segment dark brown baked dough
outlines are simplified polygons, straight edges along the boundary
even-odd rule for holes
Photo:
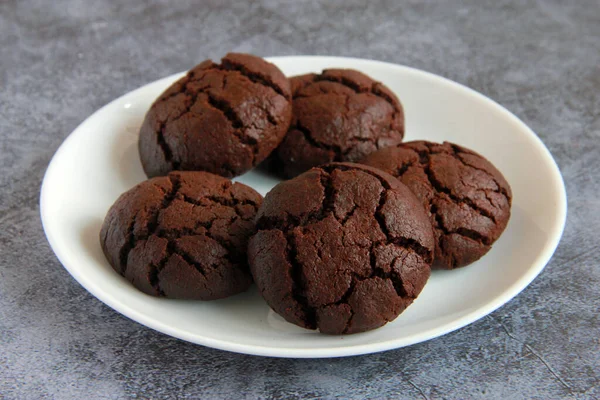
[[[293,324],[330,334],[347,334],[375,329],[394,319],[419,295],[429,276],[434,246],[433,232],[426,214],[413,194],[395,178],[377,169],[350,163],[333,163],[310,170],[291,180],[282,182],[268,193],[257,215],[257,232],[249,241],[248,254],[252,275],[262,295],[273,310]]]
[[[172,298],[208,300],[223,298],[246,290],[252,282],[246,259],[247,240],[254,231],[254,217],[263,197],[249,187],[206,172],[172,172],[168,176],[153,178],[143,182],[121,195],[108,212],[100,233],[100,242],[106,257],[115,270],[126,278],[136,287],[147,294]]]
[[[355,70],[330,69],[318,74],[309,74],[291,78],[294,114],[290,130],[270,161],[270,169],[287,178],[295,176],[315,166],[334,161],[357,161],[375,150],[400,143],[404,134],[404,118],[403,109],[398,99],[386,86]]]
[[[510,186],[502,175],[490,162],[480,155],[466,148],[447,142],[440,144],[423,141],[414,141],[381,150],[366,157],[360,162],[383,170],[398,178],[412,190],[430,214],[436,237],[435,268],[452,269],[470,264],[485,255],[504,230],[509,220],[512,195]]]
[[[139,150],[143,167],[149,177],[164,175],[173,170],[202,170],[228,177],[240,175],[255,166],[268,156],[281,142],[290,124],[292,108],[289,82],[277,67],[256,56],[230,53],[217,64],[208,59],[192,69],[182,78],[165,91],[155,102],[147,113],[140,131]]]

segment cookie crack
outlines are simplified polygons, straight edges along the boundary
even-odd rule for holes
[[[491,245],[491,240],[487,237],[476,231],[471,229],[461,227],[454,230],[451,230],[446,227],[441,216],[437,211],[437,207],[432,203],[430,203],[430,212],[433,217],[435,222],[434,227],[439,230],[445,235],[457,234],[475,241],[486,246]],[[441,241],[438,239],[438,245],[441,249],[442,246],[440,245]]]
[[[192,228],[184,228],[162,229],[158,230],[155,234],[157,236],[169,240],[174,240],[186,236],[209,236],[204,232],[199,232],[199,229],[202,228],[206,231],[209,231],[216,220],[221,219],[216,216],[208,221],[197,221]]]
[[[325,218],[330,214],[334,214],[335,200],[337,192],[333,186],[331,177],[329,173],[321,174],[320,179],[320,183],[324,190],[324,194],[321,209],[319,213],[314,217],[318,221],[319,221]]]
[[[168,174],[168,178],[171,183],[171,189],[166,195],[162,202],[160,211],[168,208],[175,199],[181,187],[181,180],[179,175],[173,174]]]
[[[317,140],[312,136],[312,132],[307,128],[301,124],[299,120],[297,120],[295,125],[290,128],[290,130],[297,130],[302,133],[306,141],[313,147],[314,147],[334,152],[334,161],[340,161],[343,154],[342,153],[341,147],[334,145],[330,145]]]
[[[180,248],[175,247],[175,254],[179,255],[183,260],[191,266],[195,268],[202,276],[206,278],[206,272],[204,266],[203,266],[198,262],[188,253]]]
[[[464,237],[466,237],[476,241],[486,246],[492,245],[491,244],[491,240],[487,237],[476,231],[471,229],[460,227],[450,233],[454,234],[458,234]]]
[[[383,215],[382,210],[386,202],[385,195],[387,191],[381,191],[379,203],[376,209],[374,216],[379,225],[382,232],[386,238],[386,244],[392,244],[396,246],[410,249],[416,253],[428,263],[432,263],[432,255],[430,250],[425,247],[415,239],[404,237],[395,237],[391,235],[388,228]]]
[[[350,315],[342,332],[342,334],[346,334],[349,330],[352,325],[352,321],[354,316],[354,311],[353,307],[349,303],[349,299],[354,291],[356,285],[357,279],[356,274],[353,274],[350,285],[346,291],[339,300],[333,303],[325,305],[320,307],[321,309],[332,305],[340,305],[345,304],[349,306],[350,310]]]
[[[192,69],[181,79],[185,79],[181,84],[181,88],[177,91],[170,94],[166,96],[159,98],[158,102],[164,102],[178,95],[183,94],[187,94],[188,84],[192,82],[197,82],[202,80],[210,69],[203,71],[200,75],[196,77]]]
[[[379,87],[382,84],[379,82],[373,82],[370,87],[366,88],[362,88],[357,84],[351,80],[345,77],[336,77],[321,75],[315,76],[315,82],[323,81],[327,81],[337,83],[346,87],[352,90],[357,94],[365,93],[369,93],[383,100],[391,106],[394,111],[393,112],[392,121],[395,120],[396,115],[399,111],[396,103],[392,97],[382,91]]]
[[[430,264],[433,260],[432,259],[432,255],[429,249],[424,246],[414,239],[410,238],[402,237],[396,237],[388,240],[386,244],[393,244],[398,247],[401,247],[407,250],[411,251],[415,253],[419,256],[426,262]]]
[[[391,96],[383,91],[381,89],[382,84],[379,82],[374,82],[371,86],[370,91],[371,93],[380,98],[381,98],[390,104],[390,105],[394,110],[394,117],[397,112],[398,112],[398,108],[395,99]]]
[[[414,162],[410,161],[408,161],[398,166],[394,172],[394,176],[398,178],[400,178],[406,173],[408,169],[414,165]]]
[[[166,247],[165,256],[161,259],[157,265],[152,265],[152,266],[149,276],[149,281],[151,285],[155,290],[159,296],[166,296],[160,285],[159,274],[164,268],[166,264],[170,257],[174,254],[175,250],[173,241],[169,240]]]
[[[290,266],[290,276],[293,284],[292,291],[292,297],[300,307],[304,314],[304,322],[306,327],[310,329],[317,329],[316,313],[316,309],[310,306],[306,297],[306,288],[302,278],[302,265],[297,256],[297,251],[293,242],[292,234],[287,233],[286,238],[287,244],[285,254],[286,259]]]
[[[371,276],[364,279],[373,279],[375,276],[383,280],[389,280],[392,284],[397,296],[403,299],[407,299],[414,300],[414,297],[408,295],[405,289],[403,284],[403,280],[399,277],[397,273],[393,270],[387,273],[382,270],[383,269],[378,268]],[[392,262],[392,264],[397,260],[397,256]]]
[[[168,179],[170,180],[171,184],[171,188],[168,193],[163,191],[164,196],[160,206],[155,210],[150,218],[146,227],[147,235],[140,239],[146,239],[155,232],[158,227],[158,219],[160,212],[168,207],[172,203],[176,196],[180,188],[180,177],[172,175],[168,175]]]
[[[253,105],[256,107],[263,112],[266,117],[267,122],[271,125],[274,126],[278,125],[278,122],[276,117],[272,114],[272,110],[271,110],[267,107],[261,103]],[[256,124],[253,121],[252,125],[256,128]]]
[[[348,212],[346,214],[340,221],[341,226],[345,226],[345,225],[350,218],[354,215],[356,211],[359,207],[357,204],[354,204],[351,210]]]
[[[246,255],[238,250],[231,241],[221,238],[212,234],[210,230],[212,227],[212,223],[210,228],[204,228],[207,230],[204,234],[206,237],[216,242],[227,251],[225,258],[233,265],[238,265],[243,264],[245,259]],[[217,218],[211,221],[213,223],[222,218]]]
[[[213,202],[218,203],[222,205],[233,207],[240,205],[251,205],[255,210],[258,209],[257,203],[253,201],[248,199],[240,200],[232,198],[221,197],[217,196],[208,196],[204,198],[206,198]]]
[[[409,297],[404,288],[403,283],[401,279],[395,272],[392,268],[394,264],[399,257],[395,257],[390,263],[390,272],[386,273],[382,268],[378,266],[375,254],[375,248],[383,243],[373,243],[370,247],[369,252],[370,256],[371,274],[367,277],[363,279],[371,279],[374,277],[378,277],[382,279],[391,281],[395,291],[398,296],[402,298],[407,298]],[[409,248],[404,248],[408,251],[412,250]]]
[[[511,203],[511,199],[506,188],[499,184],[498,180],[488,171],[482,168],[473,165],[461,157],[460,154],[467,154],[469,153],[460,152],[456,149],[454,145],[451,146],[455,152],[456,158],[464,165],[484,173],[485,174],[494,181],[498,189],[493,192],[502,194],[506,199],[509,204]]]
[[[134,215],[129,224],[126,235],[127,236],[127,240],[121,248],[119,252],[119,260],[121,272],[120,271],[121,275],[125,275],[128,265],[127,261],[129,253],[135,246],[137,242],[136,237],[135,239],[134,229],[137,215]]]
[[[181,86],[180,90],[174,92],[166,96],[160,97],[156,103],[161,102],[165,102],[181,94],[185,94],[186,92],[187,84],[191,81],[191,77],[189,73],[185,75],[184,80],[181,84]]]
[[[413,296],[409,296],[405,288],[404,287],[404,282],[400,276],[394,271],[392,273],[391,271],[389,278],[392,283],[393,286],[396,293],[400,298],[413,300],[416,298]]]
[[[175,163],[173,159],[173,153],[170,147],[166,141],[164,133],[166,126],[167,121],[161,123],[157,133],[157,142],[163,153],[166,162],[171,165],[172,168],[176,168]]]
[[[306,141],[313,147],[331,151],[335,153],[334,159],[331,161],[343,161],[350,152],[354,151],[357,143],[373,143],[378,149],[377,139],[372,137],[353,136],[346,139],[349,142],[353,144],[344,150],[343,151],[341,146],[327,144],[314,138],[311,131],[300,123],[298,119],[295,125],[291,126],[290,130],[295,129],[301,132],[304,136]],[[346,98],[345,99],[344,105],[346,109],[346,116],[349,112],[349,103],[351,96],[344,94],[337,94],[338,96]],[[297,96],[294,98],[311,97],[309,96]]]
[[[342,153],[342,157],[340,157],[340,159],[342,158],[346,159],[346,158],[352,151],[356,150],[356,147],[358,143],[370,143],[374,145],[378,150],[379,148],[378,141],[374,138],[366,138],[358,136],[354,136],[348,139],[352,144],[353,145],[349,147]]]
[[[192,93],[184,92],[189,98],[186,103],[187,103],[185,109],[178,115],[174,117],[167,119],[165,123],[171,123],[175,122],[180,119],[185,115],[190,113],[192,108],[196,103],[200,94],[207,93],[207,90],[211,87],[207,86],[206,87],[200,88],[196,91]]]
[[[238,208],[238,206],[243,205],[250,205],[254,208],[255,212],[258,208],[256,203],[250,200],[237,200],[232,198],[228,198],[216,196],[206,196],[201,199],[205,199],[214,204],[218,204],[232,209],[237,215],[240,219],[245,220],[249,220],[253,218],[253,217],[248,218],[244,216]],[[181,195],[181,200],[187,203],[191,204],[195,206],[206,206],[201,201],[197,200],[185,195]]]
[[[172,123],[178,120],[184,116],[184,115],[189,113],[192,107],[195,103],[197,99],[197,95],[194,95],[190,103],[183,112],[174,118],[168,119],[161,123],[157,135],[157,142],[162,151],[165,158],[165,161],[171,165],[172,169],[178,169],[180,166],[180,162],[174,159],[174,155],[172,150],[165,138],[165,131],[167,123]]]
[[[221,65],[217,67],[222,70],[231,71],[237,71],[251,81],[258,84],[271,89],[278,94],[289,100],[289,96],[284,93],[284,90],[266,76],[259,73],[251,71],[243,65],[232,61],[227,59],[223,59]]]
[[[473,200],[467,197],[460,197],[456,195],[448,188],[444,186],[434,177],[433,173],[428,166],[424,171],[429,181],[432,186],[437,192],[446,194],[455,204],[465,204],[474,211],[487,218],[491,219],[495,223],[497,223],[496,217],[491,213],[475,204]]]
[[[351,80],[345,77],[339,77],[329,76],[321,74],[314,77],[314,82],[326,81],[330,82],[337,83],[350,89],[357,94],[361,93],[370,92],[370,90],[361,90],[361,87]]]
[[[207,272],[205,268],[202,264],[198,262],[188,253],[174,244],[171,256],[174,255],[178,255],[183,261],[196,270],[205,278],[206,283],[208,283]],[[222,275],[217,265],[211,264],[210,267],[215,271],[222,277]],[[203,286],[208,291],[210,296],[214,295],[211,286],[207,284]]]
[[[354,311],[352,307],[349,303],[349,299],[355,289],[358,282],[360,282],[375,278],[379,278],[383,280],[388,280],[391,282],[398,297],[405,299],[414,300],[415,296],[409,296],[404,287],[401,277],[393,270],[387,273],[377,265],[377,263],[374,251],[378,243],[373,243],[370,248],[370,259],[371,273],[367,276],[362,276],[354,272],[351,272],[352,276],[351,281],[345,293],[341,296],[339,300],[318,307],[319,310],[330,306],[347,304],[350,308],[350,316],[341,334],[347,334],[352,325],[352,321],[354,316]],[[395,257],[391,262],[390,267],[394,264],[399,257]],[[407,252],[412,249],[406,248]]]
[[[411,301],[417,297],[413,295],[409,295],[404,286],[404,282],[399,273],[392,268],[401,257],[402,264],[409,254],[405,254],[402,256],[397,256],[392,259],[389,265],[390,271],[386,273],[381,267],[377,266],[374,251],[376,247],[381,244],[375,244],[370,248],[371,259],[371,263],[373,271],[371,277],[376,276],[382,279],[388,279],[391,281],[395,291],[398,296],[403,299],[408,299]],[[407,253],[416,253],[419,257],[423,259],[422,255],[415,252],[411,247],[402,246]]]
[[[397,119],[399,114],[402,112],[401,105],[397,104],[391,96],[384,92],[380,88],[381,84],[378,82],[374,82],[371,87],[371,93],[376,96],[386,101],[391,107],[393,109],[388,128],[389,131],[398,131],[395,126],[396,119]],[[380,149],[379,143],[377,143],[377,148]]]
[[[382,210],[385,204],[385,195],[386,191],[382,190],[379,195],[379,199],[378,204],[375,211],[374,216],[379,226],[381,231],[385,236],[387,241],[389,241],[391,236],[383,215]]]
[[[180,162],[174,159],[173,151],[165,139],[165,130],[168,123],[172,123],[191,111],[191,109],[196,102],[199,94],[204,92],[208,87],[208,86],[200,88],[194,93],[188,93],[188,87],[189,83],[202,79],[204,77],[205,73],[201,75],[198,79],[194,79],[193,75],[190,71],[186,77],[187,78],[179,91],[160,99],[157,103],[163,103],[176,96],[182,94],[189,96],[190,98],[187,102],[186,108],[178,115],[172,118],[168,117],[160,124],[157,134],[157,142],[164,155],[166,162],[170,164],[173,169],[178,169],[180,165]]]
[[[226,250],[226,254],[224,258],[228,260],[233,265],[237,265],[243,263],[244,256],[237,250],[233,243],[225,239],[213,235],[210,231],[214,223],[218,220],[222,220],[225,218],[220,218],[216,216],[208,221],[197,221],[193,228],[178,228],[166,230],[165,229],[159,230],[156,234],[156,236],[170,240],[178,239],[185,236],[203,236],[214,241]],[[199,233],[200,228],[205,230]],[[237,214],[233,219],[238,218]]]
[[[230,123],[233,129],[233,133],[241,143],[250,146],[252,149],[252,164],[254,164],[255,158],[258,151],[258,141],[254,138],[246,134],[245,131],[243,122],[228,101],[223,98],[217,98],[214,94],[207,90],[207,104],[211,106],[215,110],[219,111]]]
[[[127,229],[127,243],[120,249],[119,256],[119,261],[121,265],[121,275],[125,275],[128,267],[128,256],[132,249],[141,241],[146,240],[155,233],[158,225],[158,218],[160,212],[168,207],[175,197],[180,187],[180,181],[178,176],[174,175],[167,175],[171,183],[171,189],[168,193],[161,189],[164,196],[160,206],[155,209],[146,226],[146,234],[139,237],[136,237],[134,233],[135,224],[137,219],[137,214],[134,215]]]
[[[316,223],[322,221],[332,213],[335,219],[339,222],[339,218],[335,217],[334,208],[334,190],[331,184],[329,172],[321,169],[320,184],[324,192],[323,198],[319,209],[308,212],[305,214],[297,216],[284,211],[285,216],[281,217],[277,216],[261,216],[256,223],[257,229],[264,230],[276,229],[286,233],[297,227],[311,223]]]
[[[431,254],[429,250],[414,239],[403,237],[393,237],[390,233],[385,221],[384,217],[382,214],[382,209],[386,201],[385,197],[387,192],[391,187],[387,182],[375,173],[367,170],[360,169],[360,171],[372,176],[377,179],[385,190],[381,190],[379,201],[374,216],[379,225],[382,232],[386,237],[387,244],[393,244],[408,247],[429,262],[431,261]],[[344,171],[353,169],[345,166],[340,166],[330,167],[324,166],[323,169],[326,170],[332,168],[339,169]]]
[[[223,98],[218,98],[213,94],[209,92],[206,92],[207,96],[207,102],[213,109],[217,110],[227,118],[233,128],[237,130],[243,128],[243,123],[231,105]]]
[[[435,194],[437,198],[441,197],[438,193],[443,193],[449,197],[455,204],[465,204],[474,211],[496,223],[496,217],[486,210],[479,208],[470,198],[462,198],[451,193],[451,190],[445,187],[434,177],[430,167],[430,156],[428,152],[424,151],[416,151],[419,155],[422,168],[428,180],[437,193]],[[442,217],[431,199],[429,205],[430,214],[434,217],[435,224],[445,235],[456,234],[469,238],[485,245],[490,245],[490,239],[479,233],[471,229],[465,228],[459,228],[455,230],[449,230],[443,222]],[[431,150],[429,142],[424,144]],[[440,241],[438,239],[438,247]]]
[[[377,179],[380,183],[386,190],[392,187],[382,178],[375,173],[365,169],[355,167],[351,167],[344,165],[336,165],[334,166],[324,165],[320,167],[326,172],[330,172],[335,169],[343,171],[356,170],[372,176]]]

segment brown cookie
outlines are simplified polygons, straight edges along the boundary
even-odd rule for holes
[[[346,163],[333,163],[310,170],[291,180],[282,182],[269,192],[257,214],[257,232],[249,241],[248,258],[254,279],[262,295],[273,310],[293,324],[330,334],[349,334],[375,329],[394,319],[419,295],[429,276],[434,246],[433,232],[427,216],[416,197],[398,180],[379,170],[358,164]]]
[[[400,143],[404,134],[404,116],[401,104],[395,95],[384,85],[357,71],[340,69],[330,69],[318,74],[310,74],[291,78],[294,114],[290,130],[270,161],[270,169],[287,178],[295,176],[315,166],[334,161],[357,161],[375,150]]]
[[[229,53],[218,65],[208,60],[195,67],[163,93],[154,103],[147,114],[140,131],[139,150],[143,167],[149,177],[164,175],[173,170],[202,170],[228,177],[240,175],[255,166],[268,156],[281,142],[290,124],[292,108],[289,82],[276,66],[252,55]]]
[[[381,150],[366,157],[360,162],[383,170],[397,177],[413,191],[430,214],[437,240],[434,267],[446,269],[452,269],[470,264],[485,255],[504,230],[510,217],[510,209],[512,197],[510,186],[500,172],[487,160],[480,155],[466,148],[447,142],[440,144],[423,141],[414,141]]]
[[[172,298],[208,300],[223,298],[246,290],[252,282],[246,259],[247,238],[254,232],[254,219],[257,209],[262,202],[262,197],[250,187],[206,172],[172,172],[168,176],[153,178],[143,182],[121,195],[108,212],[100,233],[100,242],[106,257],[115,270],[126,278],[136,287],[147,294]]]

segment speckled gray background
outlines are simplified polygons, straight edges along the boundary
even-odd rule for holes
[[[0,399],[164,398],[500,398],[600,398],[600,260],[599,251],[600,205],[600,1],[543,1],[431,2],[331,1],[327,2],[287,1],[222,2],[164,1],[138,3],[131,1],[0,1],[0,273]],[[345,359],[301,360],[272,359],[233,354],[189,344],[152,331],[114,312],[80,287],[61,266],[44,239],[38,209],[39,187],[48,161],[66,136],[84,119],[103,104],[143,84],[187,68],[208,57],[219,57],[228,51],[251,52],[260,55],[320,54],[363,57],[400,63],[436,73],[472,87],[506,106],[533,128],[555,156],[565,178],[569,201],[568,223],[561,244],[545,271],[519,296],[493,314],[452,334],[404,349]]]

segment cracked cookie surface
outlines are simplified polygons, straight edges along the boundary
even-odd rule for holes
[[[191,69],[185,76],[171,86],[155,101],[146,115],[140,131],[139,150],[143,168],[149,177],[165,175],[172,170],[201,170],[228,177],[237,176],[251,169],[268,156],[281,142],[290,124],[292,108],[289,82],[276,66],[252,55],[231,53],[222,58],[220,65],[208,60]]]
[[[168,176],[153,178],[143,182],[121,195],[107,213],[100,234],[101,246],[106,257],[114,269],[128,280],[137,288],[147,294],[172,298],[210,300],[227,297],[246,290],[252,282],[246,258],[247,241],[254,231],[254,218],[263,198],[250,187],[206,172],[172,172]]]
[[[429,212],[436,237],[436,246],[434,267],[445,269],[452,269],[468,265],[485,255],[504,230],[509,220],[512,197],[510,186],[502,175],[490,162],[480,155],[466,148],[447,142],[441,144],[424,141],[414,141],[381,150],[371,154],[360,162],[383,170],[398,178],[411,189],[422,202],[425,209]]]
[[[315,166],[334,161],[344,161],[355,162],[375,150],[400,143],[404,135],[404,117],[402,105],[394,94],[384,85],[357,71],[340,69],[328,69],[319,74],[309,74],[290,78],[292,89],[294,115],[290,129],[271,159],[271,168],[281,175],[288,178],[295,176]]]
[[[371,167],[349,163],[331,163],[308,171],[291,180],[282,182],[268,193],[256,217],[258,232],[249,240],[248,259],[254,279],[263,297],[273,310],[293,324],[330,334],[349,334],[375,329],[394,319],[418,296],[429,277],[434,245],[433,232],[427,216],[416,197],[398,180],[383,172]]]

